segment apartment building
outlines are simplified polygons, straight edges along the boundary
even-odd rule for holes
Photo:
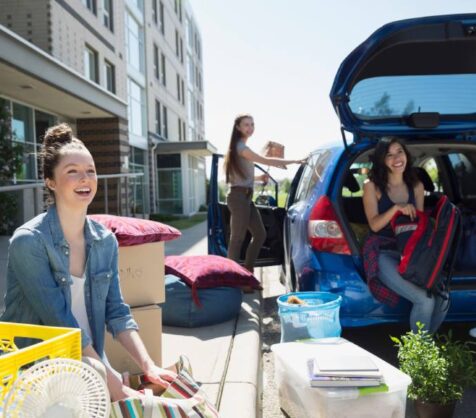
[[[92,152],[100,175],[125,175],[129,173],[142,173],[141,177],[130,179],[109,179],[108,186],[101,180],[93,211],[125,214],[163,212],[185,214],[195,213],[206,200],[204,156],[215,150],[204,138],[202,85],[192,89],[195,113],[190,117],[188,99],[189,73],[185,66],[185,22],[193,22],[194,35],[199,43],[200,37],[190,6],[179,0],[8,0],[0,0],[0,100],[11,110],[14,141],[23,143],[25,155],[24,169],[16,182],[34,182],[40,179],[36,156],[46,127],[62,121],[67,121]],[[33,189],[20,193],[21,218],[26,219],[42,209],[31,207],[31,193],[42,193]],[[202,75],[201,46],[193,54],[195,75]],[[195,183],[190,184],[191,175]]]
[[[151,0],[145,2],[145,42],[147,62],[147,108],[149,141],[152,150],[150,162],[150,178],[157,184],[150,189],[157,191],[154,210],[163,213],[193,213],[206,202],[205,189],[205,156],[216,151],[212,144],[205,140],[203,116],[203,95],[201,42],[198,27],[189,3],[178,0]]]

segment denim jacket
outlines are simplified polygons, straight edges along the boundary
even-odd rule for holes
[[[17,229],[10,241],[7,268],[7,290],[5,298],[6,309],[0,321],[80,328],[71,311],[71,288],[72,281],[69,271],[69,246],[63,234],[55,205],[51,206],[46,213],[37,216]],[[82,347],[92,344],[98,354],[104,358],[105,325],[114,337],[126,329],[139,329],[131,314],[129,306],[123,300],[119,284],[118,269],[118,246],[115,235],[98,223],[86,218],[84,230],[85,235],[87,259],[86,264],[85,298],[86,310],[92,335],[88,336],[82,329]]]

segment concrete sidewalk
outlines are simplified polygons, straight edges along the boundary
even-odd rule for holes
[[[165,366],[176,361],[178,355],[183,354],[188,356],[192,364],[194,375],[220,411],[220,418],[250,418],[261,417],[262,386],[261,381],[261,322],[260,311],[262,298],[259,292],[244,295],[241,313],[236,319],[213,326],[194,328],[163,327],[163,362]],[[207,246],[206,221],[191,228],[182,231],[182,238],[165,243],[165,255],[207,255]],[[265,275],[265,268],[258,271],[258,277]]]

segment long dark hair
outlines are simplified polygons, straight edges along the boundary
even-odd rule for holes
[[[409,189],[415,187],[418,182],[418,178],[412,165],[413,163],[412,158],[402,139],[395,137],[384,137],[379,141],[371,158],[372,163],[372,167],[369,173],[369,178],[378,188],[382,193],[386,192],[388,188],[388,172],[389,170],[385,163],[385,159],[389,149],[392,144],[399,144],[405,153],[407,161],[403,175],[403,179]]]
[[[231,137],[229,145],[224,161],[224,168],[226,176],[226,182],[229,183],[231,173],[238,174],[239,177],[245,177],[243,170],[238,160],[238,155],[236,147],[238,142],[241,138],[242,134],[238,129],[238,127],[242,120],[248,118],[253,119],[251,115],[247,114],[241,114],[236,117],[234,121],[233,126]]]

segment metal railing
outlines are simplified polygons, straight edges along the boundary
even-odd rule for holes
[[[143,177],[145,173],[123,173],[121,174],[114,174],[98,175],[98,183],[103,181],[104,195],[104,209],[105,213],[109,213],[109,185],[108,180],[117,179],[116,189],[117,197],[117,214],[128,216],[132,214],[130,213],[136,214],[135,207],[135,201],[133,201],[134,206],[131,210],[130,201],[130,195],[135,196],[137,184],[134,180],[132,184],[132,190],[130,190],[130,184],[129,179],[141,178],[142,189],[144,186]],[[6,185],[8,186],[0,186],[0,193],[7,192],[11,192],[32,189],[42,189],[45,187],[44,182],[31,182],[33,183]],[[44,204],[43,200],[43,196],[39,199],[38,193],[34,193],[34,209],[37,214],[41,212]],[[142,208],[142,217],[145,217],[145,206],[143,203]],[[123,186],[125,186],[125,199],[123,200],[122,194]],[[125,212],[123,209],[125,206]]]

